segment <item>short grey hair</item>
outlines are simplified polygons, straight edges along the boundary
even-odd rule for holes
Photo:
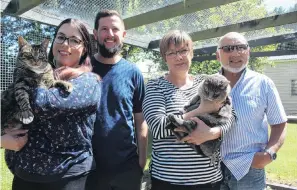
[[[237,32],[230,32],[226,34],[219,39],[217,49],[218,49],[220,48],[222,44],[221,45],[222,41],[226,38],[235,39],[243,39],[246,43],[247,45],[248,43],[248,42],[246,38],[241,34]]]
[[[164,61],[166,61],[166,52],[168,51],[170,44],[173,44],[177,46],[180,45],[185,45],[189,48],[190,52],[190,53],[193,57],[193,42],[191,38],[186,32],[178,30],[171,30],[173,31],[169,31],[165,36],[164,35],[160,42],[160,53]]]

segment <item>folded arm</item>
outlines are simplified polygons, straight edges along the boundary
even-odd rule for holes
[[[43,88],[37,88],[34,93],[33,104],[32,102],[34,111],[39,117],[43,117],[50,118],[55,116],[59,114],[68,114],[66,115],[72,114],[93,112],[95,111],[100,100],[101,93],[100,84],[97,79],[95,75],[90,73],[86,73],[68,82],[71,82],[73,86],[73,91],[69,94],[60,89],[56,88],[45,89]]]

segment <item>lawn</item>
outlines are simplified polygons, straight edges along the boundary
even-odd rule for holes
[[[297,124],[289,124],[287,128],[287,134],[286,139],[284,144],[278,153],[277,158],[277,159],[266,167],[266,173],[268,181],[280,183],[288,185],[292,185],[297,188]]]
[[[290,185],[297,187],[297,124],[289,124],[288,127],[286,140],[283,146],[278,153],[278,159],[266,167],[266,172],[268,181]],[[12,179],[12,175],[8,170],[5,164],[3,157],[3,150],[0,151],[1,165],[1,173],[0,177],[1,185],[1,190],[10,190],[11,183]],[[151,152],[151,148],[149,148],[147,164],[146,168],[147,170],[150,159]]]

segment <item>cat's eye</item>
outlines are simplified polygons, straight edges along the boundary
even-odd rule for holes
[[[30,53],[25,52],[23,55],[25,57],[30,59],[33,58],[33,55]]]

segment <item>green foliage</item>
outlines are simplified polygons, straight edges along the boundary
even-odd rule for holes
[[[218,72],[221,66],[221,65],[218,61],[214,60],[206,60],[208,61],[198,62],[193,62],[190,71],[190,73],[195,75],[196,74],[213,74]]]
[[[264,57],[254,58],[253,57],[249,59],[249,65],[248,65],[250,69],[258,72],[262,73],[265,66],[267,65],[271,65],[275,64],[271,61],[269,61],[267,57]]]

